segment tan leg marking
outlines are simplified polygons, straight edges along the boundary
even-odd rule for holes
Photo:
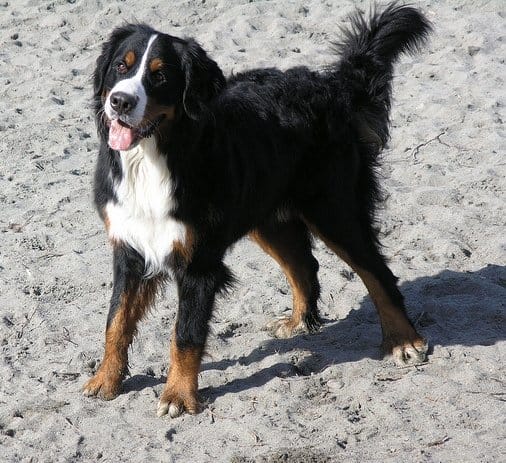
[[[184,349],[180,349],[177,345],[174,334],[171,342],[170,355],[170,365],[166,384],[158,405],[157,414],[160,417],[168,413],[171,418],[177,417],[185,411],[191,414],[197,414],[200,410],[200,406],[197,393],[198,389],[198,373],[199,373],[203,349],[194,347]]]
[[[105,400],[110,400],[114,398],[119,394],[121,387],[121,383],[126,373],[127,363],[127,352],[130,341],[128,333],[129,329],[129,323],[126,314],[127,309],[123,306],[118,311],[111,324],[106,331],[105,352],[101,365],[95,376],[86,383],[83,389],[84,396],[98,396]]]
[[[421,363],[425,361],[428,348],[427,341],[418,334],[406,315],[403,309],[394,304],[382,285],[373,274],[357,265],[356,265],[347,252],[338,246],[321,237],[328,247],[332,250],[356,272],[364,283],[377,310],[379,315],[383,334],[383,348],[385,352],[392,355],[395,363],[399,366],[403,366]]]
[[[292,315],[289,317],[285,317],[273,320],[267,324],[266,329],[272,333],[276,338],[287,338],[300,333],[309,332],[309,328],[306,323],[305,318],[308,311],[314,276],[310,269],[311,262],[308,266],[308,257],[299,247],[299,243],[294,242],[294,237],[285,232],[277,239],[274,237],[267,238],[260,232],[256,230],[250,233],[250,237],[270,256],[279,264],[287,278],[292,291],[293,305]]]
[[[113,319],[106,330],[105,349],[104,357],[96,374],[83,386],[83,394],[87,396],[97,396],[105,400],[112,400],[120,393],[122,380],[127,372],[128,362],[128,349],[136,333],[137,323],[145,314],[154,301],[158,283],[157,279],[142,283],[138,290],[123,294]]]
[[[403,310],[393,304],[382,286],[372,274],[357,267],[354,269],[364,282],[375,305],[379,313],[383,336],[383,348],[387,353],[391,353],[395,362],[399,366],[421,363],[425,361],[428,348],[427,342],[417,332],[405,314]]]

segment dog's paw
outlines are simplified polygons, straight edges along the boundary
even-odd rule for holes
[[[83,394],[88,397],[96,396],[104,400],[111,400],[117,397],[121,390],[121,379],[116,379],[112,380],[108,375],[99,370],[96,375],[89,380],[82,388]]]
[[[392,355],[393,360],[398,367],[403,367],[416,365],[424,363],[426,360],[426,356],[428,349],[428,344],[426,340],[420,337],[410,340],[396,341],[390,337],[384,340],[383,345],[385,352]]]
[[[299,334],[309,333],[317,330],[310,329],[304,320],[297,322],[291,317],[283,317],[275,319],[270,322],[265,326],[265,330],[269,332],[273,337],[282,339],[286,339]]]
[[[198,414],[201,410],[201,405],[199,402],[197,394],[193,392],[184,392],[178,391],[173,388],[166,388],[162,394],[157,407],[157,416],[161,417],[167,414],[172,418],[176,418],[185,412],[192,414]]]

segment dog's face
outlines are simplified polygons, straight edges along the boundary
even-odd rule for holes
[[[184,87],[182,73],[179,68],[177,56],[166,37],[155,34],[148,34],[137,32],[120,43],[113,56],[105,78],[104,111],[110,125],[108,142],[111,148],[118,150],[127,150],[144,137],[150,136],[163,121],[174,116],[174,110]]]
[[[104,44],[101,55],[98,59],[94,76],[95,92],[95,108],[100,135],[107,138],[109,146],[113,149],[123,151],[131,149],[142,139],[150,136],[165,122],[174,118],[179,107],[183,107],[185,114],[194,119],[200,117],[210,99],[214,97],[224,85],[224,78],[216,63],[208,58],[204,51],[192,40],[184,40],[161,33],[143,25],[129,25],[115,30],[108,41]]]

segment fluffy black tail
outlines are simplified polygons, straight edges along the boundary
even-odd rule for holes
[[[352,18],[352,23],[350,29],[343,29],[344,41],[335,45],[342,56],[337,69],[342,90],[348,97],[349,110],[361,127],[360,132],[369,142],[383,146],[388,138],[388,118],[390,107],[392,73],[394,63],[402,52],[415,52],[425,42],[431,29],[429,21],[416,9],[409,6],[403,6],[393,3],[381,13],[374,11],[367,21],[362,14],[357,12]]]

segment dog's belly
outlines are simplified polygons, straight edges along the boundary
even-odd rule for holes
[[[130,246],[138,252],[145,259],[146,274],[151,276],[166,271],[167,259],[177,241],[184,245],[186,234],[186,228],[184,224],[173,219],[171,213],[175,206],[172,194],[172,187],[171,178],[164,158],[159,155],[153,139],[146,139],[137,148],[121,153],[122,173],[122,180],[113,184],[117,201],[108,202],[105,209],[109,238],[114,242],[121,242]]]

